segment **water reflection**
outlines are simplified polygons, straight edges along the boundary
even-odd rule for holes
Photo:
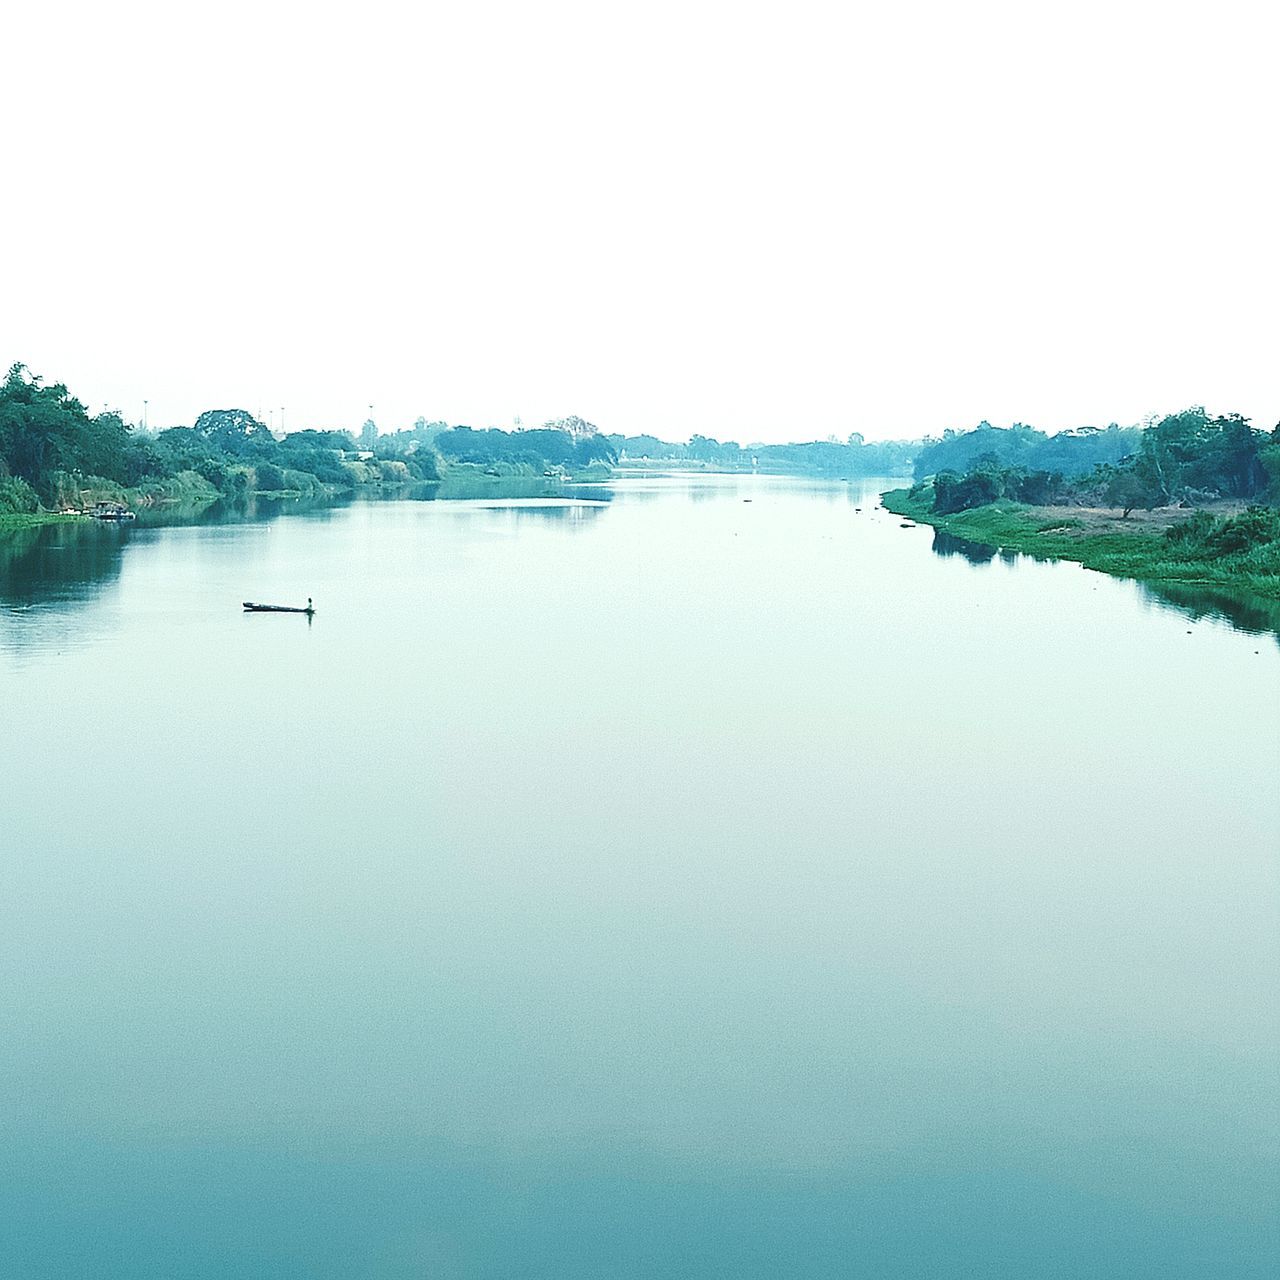
[[[570,531],[588,526],[606,510],[615,497],[613,489],[597,485],[572,485],[544,477],[516,478],[465,477],[454,485],[424,484],[366,494],[291,498],[253,496],[189,505],[171,504],[139,508],[135,522],[117,523],[82,520],[0,532],[0,606],[18,626],[7,628],[2,640],[22,648],[52,625],[57,633],[66,631],[65,620],[99,597],[120,575],[130,541],[149,542],[161,528],[208,527],[271,523],[289,515],[314,522],[330,522],[355,502],[418,501],[458,501],[507,514],[513,523],[529,520],[554,523]]]
[[[1140,583],[1145,598],[1165,607],[1170,607],[1197,621],[1205,618],[1225,620],[1238,629],[1251,634],[1270,634],[1280,642],[1280,602],[1222,587],[1199,584],[1165,583]]]
[[[676,494],[692,503],[702,504],[712,500],[740,500],[745,495],[767,494],[771,497],[800,495],[827,503],[840,503],[870,510],[875,506],[875,494],[898,483],[891,478],[860,477],[844,478],[740,472],[723,473],[698,471],[622,469],[611,478],[607,487],[616,495],[632,503],[668,500]]]
[[[137,509],[134,528],[154,528],[270,522],[287,515],[325,515],[350,505],[354,499],[351,494],[300,497],[286,497],[259,495],[215,499],[212,503],[159,505]]]
[[[391,499],[418,502],[448,501],[473,503],[484,510],[510,512],[516,521],[527,518],[540,522],[557,522],[569,527],[585,525],[599,516],[616,497],[613,489],[601,485],[567,482],[557,477],[491,477],[466,474],[446,477],[444,481],[424,483],[370,497],[372,501]]]
[[[482,505],[481,509],[506,515],[512,523],[555,523],[570,528],[580,527],[592,522],[608,509],[605,505],[597,503],[512,501]]]
[[[119,576],[124,548],[132,535],[132,526],[90,522],[49,524],[0,535],[0,605],[19,610],[50,602],[81,603],[93,597],[104,583]]]
[[[495,499],[553,499],[563,497],[574,489],[574,485],[557,477],[491,477],[467,473],[447,475],[442,481],[424,483],[385,494],[391,498],[406,498],[414,501]]]
[[[89,521],[50,525],[0,534],[0,607],[19,613],[40,606],[55,606],[60,614],[87,604],[120,575],[126,547],[140,532],[175,526],[212,526],[271,522],[288,515],[328,522],[355,502],[416,501],[469,501],[485,509],[507,512],[513,522],[551,524],[569,530],[591,527],[615,501],[646,502],[677,492],[688,501],[741,501],[744,491],[760,496],[791,490],[832,501],[864,503],[867,495],[857,485],[771,478],[762,490],[760,476],[627,476],[608,485],[566,482],[554,477],[490,477],[467,475],[446,481],[352,496],[289,499],[256,497],[192,507],[167,506],[141,509],[134,524],[116,525]],[[1195,619],[1220,619],[1245,632],[1280,637],[1280,602],[1218,586],[1138,583],[1145,599]],[[958,557],[977,567],[997,559],[1013,565],[1021,556],[934,529],[931,550],[939,557]]]
[[[325,519],[350,502],[350,498],[290,499],[252,497],[236,501],[220,500],[204,505],[168,505],[139,509],[136,521],[121,524],[88,520],[50,524],[0,533],[0,605],[17,611],[50,604],[77,605],[87,603],[120,574],[126,547],[140,532],[170,527],[222,525],[271,522],[289,514]]]
[[[572,499],[576,501],[596,503],[610,503],[614,500],[615,494],[614,490],[608,487],[600,485],[585,485],[573,486],[569,493]]]
[[[971,541],[935,528],[933,534],[932,549],[935,554],[944,557],[958,556],[975,565],[983,565],[988,563],[997,555],[997,549],[992,546]]]
[[[1226,587],[1201,584],[1165,582],[1157,583],[1137,581],[1144,598],[1162,607],[1171,608],[1195,620],[1207,618],[1226,621],[1238,629],[1251,634],[1270,634],[1280,642],[1280,602]],[[1017,552],[971,541],[934,528],[932,546],[933,553],[942,557],[959,557],[976,566],[988,565],[998,556],[1001,562],[1013,566],[1023,559],[1034,560]]]

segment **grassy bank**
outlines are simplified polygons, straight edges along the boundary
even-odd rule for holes
[[[932,492],[927,487],[913,497],[910,489],[893,490],[881,495],[886,510],[973,542],[1027,554],[1037,558],[1072,561],[1108,574],[1156,583],[1175,583],[1219,586],[1271,600],[1280,600],[1280,545],[1273,544],[1227,554],[1169,540],[1166,529],[1193,519],[1193,512],[1172,512],[1136,519],[1088,509],[1034,507],[1003,501],[948,515],[939,515],[932,510]]]
[[[73,487],[70,476],[66,484],[60,485],[51,509],[41,506],[31,493],[28,511],[7,511],[0,507],[0,532],[85,519],[84,513],[100,502],[114,502],[134,511],[162,508],[200,509],[219,499],[219,493],[209,482],[193,472],[185,471],[171,477],[150,480],[137,487],[130,488],[96,477],[85,477]]]

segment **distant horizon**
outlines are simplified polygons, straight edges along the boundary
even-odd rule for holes
[[[638,436],[647,434],[671,444],[687,444],[694,434],[725,442],[734,441],[744,447],[816,442],[846,443],[850,434],[858,430],[867,443],[910,442],[941,438],[947,430],[963,434],[985,424],[1003,430],[1022,425],[1052,435],[1084,429],[1104,430],[1111,426],[1143,427],[1172,413],[1203,406],[1212,416],[1224,416],[1242,411],[1210,405],[1201,400],[1146,413],[1131,422],[1119,419],[1046,426],[1022,416],[999,420],[983,416],[965,425],[950,421],[939,427],[890,434],[852,428],[842,434],[816,427],[813,434],[796,434],[746,438],[695,427],[682,432],[659,427],[616,429],[574,410],[536,421],[516,413],[508,423],[455,420],[418,411],[406,420],[399,414],[394,425],[383,426],[378,420],[376,399],[350,426],[330,419],[294,421],[286,403],[284,407],[284,426],[280,426],[280,408],[261,409],[242,402],[208,403],[184,420],[158,422],[150,397],[142,397],[136,414],[108,400],[97,401],[78,392],[71,380],[36,369],[24,360],[7,360],[4,369],[20,365],[47,385],[60,383],[94,415],[104,412],[118,413],[129,426],[154,432],[192,425],[202,412],[219,409],[240,409],[250,413],[275,433],[291,434],[303,430],[342,431],[358,436],[373,407],[372,419],[381,436],[412,428],[420,418],[429,423],[446,422],[450,427],[467,426],[477,430],[536,430],[576,413],[606,435]],[[1280,422],[1265,422],[1246,414],[1254,428],[1268,433]]]

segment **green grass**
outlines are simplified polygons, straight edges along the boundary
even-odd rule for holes
[[[1268,599],[1280,599],[1280,548],[1274,544],[1237,555],[1200,555],[1180,551],[1178,546],[1135,525],[1133,531],[1084,532],[1082,522],[1074,520],[1045,521],[1043,510],[1005,501],[949,515],[938,515],[931,510],[931,493],[913,499],[910,490],[900,489],[881,495],[885,509],[970,541],[1052,560],[1069,560],[1111,575],[1152,582],[1224,586]]]

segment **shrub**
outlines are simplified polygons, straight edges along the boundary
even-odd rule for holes
[[[0,514],[33,514],[39,510],[39,502],[35,491],[23,478],[0,476]]]
[[[1233,554],[1248,551],[1280,538],[1280,515],[1263,507],[1251,506],[1243,513],[1226,519],[1209,534],[1208,546],[1211,551],[1221,554]]]
[[[281,468],[271,463],[261,462],[255,465],[256,485],[256,490],[260,492],[274,492],[283,490],[285,486],[284,474]]]
[[[407,457],[406,463],[411,476],[415,479],[421,481],[436,481],[440,479],[436,453],[428,448],[420,448]]]
[[[1280,542],[1280,512],[1262,506],[1252,506],[1232,517],[1217,518],[1202,510],[1165,532],[1166,539],[1187,554],[1213,556],[1241,555]]]
[[[950,514],[989,504],[1002,496],[1003,488],[998,476],[993,472],[979,470],[961,477],[950,471],[940,472],[934,479],[934,511],[940,514]]]

